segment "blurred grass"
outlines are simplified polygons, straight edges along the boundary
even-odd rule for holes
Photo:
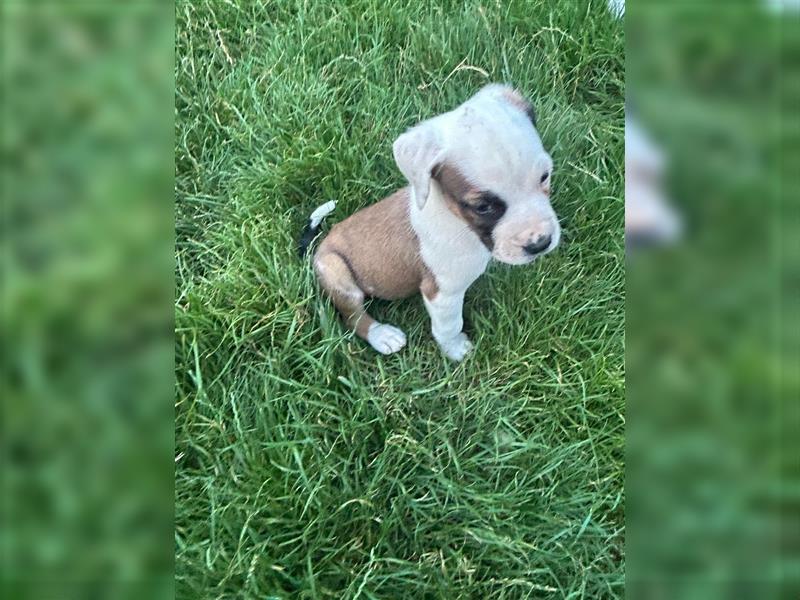
[[[365,0],[346,3],[230,2],[177,2],[176,105],[177,284],[176,299],[176,564],[178,597],[343,598],[621,598],[624,568],[623,529],[623,44],[622,26],[609,18],[604,2],[551,4],[544,2],[414,4]],[[398,355],[383,358],[343,331],[331,307],[317,292],[308,265],[295,259],[295,242],[309,211],[328,198],[340,201],[332,219],[340,219],[404,184],[391,158],[391,141],[410,124],[459,104],[488,80],[511,81],[535,101],[543,140],[556,162],[553,203],[566,231],[561,249],[529,269],[494,266],[468,294],[466,311],[477,350],[462,366],[446,362],[434,344],[420,300],[372,304],[375,316],[404,328],[410,345]]]
[[[172,96],[173,16],[161,3],[25,2],[5,0],[0,7],[2,33],[3,253],[3,379],[2,440],[3,456],[0,540],[2,571],[0,594],[10,598],[159,597],[172,594],[172,488],[173,484],[172,331],[173,239]]]
[[[663,253],[635,257],[627,268],[626,355],[629,420],[626,453],[628,591],[637,596],[650,597],[665,593],[678,598],[795,598],[800,591],[800,563],[796,544],[798,495],[797,399],[800,394],[798,371],[797,264],[796,174],[781,162],[798,149],[796,110],[783,99],[795,98],[798,65],[796,16],[769,14],[758,2],[671,4],[641,2],[628,7],[627,83],[641,117],[671,156],[670,190],[689,224],[685,242]]]

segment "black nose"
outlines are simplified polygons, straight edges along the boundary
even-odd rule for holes
[[[542,252],[550,246],[552,239],[550,235],[546,235],[539,238],[534,242],[523,247],[525,251],[529,254],[534,255]]]

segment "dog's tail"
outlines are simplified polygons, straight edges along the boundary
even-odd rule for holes
[[[312,212],[299,240],[298,247],[299,256],[302,258],[306,255],[308,248],[319,232],[320,225],[324,218],[333,211],[336,205],[335,201],[331,200],[319,206]]]

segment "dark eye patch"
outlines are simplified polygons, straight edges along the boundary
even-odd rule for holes
[[[475,199],[470,202],[465,202],[466,207],[482,217],[494,217],[497,215],[502,216],[506,209],[506,203],[496,195],[490,192],[483,192]]]
[[[498,197],[490,193],[481,194],[476,203],[466,205],[478,215],[485,218],[492,217],[498,214],[502,215],[506,208],[505,202],[504,202]]]
[[[494,206],[491,203],[483,202],[478,205],[473,207],[472,207],[475,212],[480,215],[484,216],[490,214],[494,210]]]
[[[463,208],[462,215],[470,226],[476,233],[487,248],[493,249],[492,231],[507,210],[507,205],[502,199],[492,192],[482,192],[470,198],[466,198],[460,203]]]

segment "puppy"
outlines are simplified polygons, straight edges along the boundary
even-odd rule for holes
[[[420,291],[430,317],[432,334],[446,357],[460,362],[473,346],[462,330],[462,309],[465,291],[485,270],[491,257],[512,265],[524,265],[553,250],[560,241],[560,226],[549,201],[553,164],[538,135],[532,106],[515,90],[500,84],[488,85],[456,109],[422,122],[401,135],[393,144],[394,160],[409,184],[383,200],[361,210],[334,226],[319,246],[312,263],[322,288],[329,295],[347,326],[383,355],[399,351],[406,343],[406,335],[397,327],[375,321],[365,310],[364,301],[369,296],[390,300],[404,298]],[[330,205],[315,214],[307,229],[313,233]]]
[[[675,209],[666,193],[662,179],[666,163],[665,157],[658,147],[630,114],[626,114],[625,135],[625,232],[626,251],[630,253],[644,247],[669,245],[678,240],[682,233],[683,225],[681,217]]]

